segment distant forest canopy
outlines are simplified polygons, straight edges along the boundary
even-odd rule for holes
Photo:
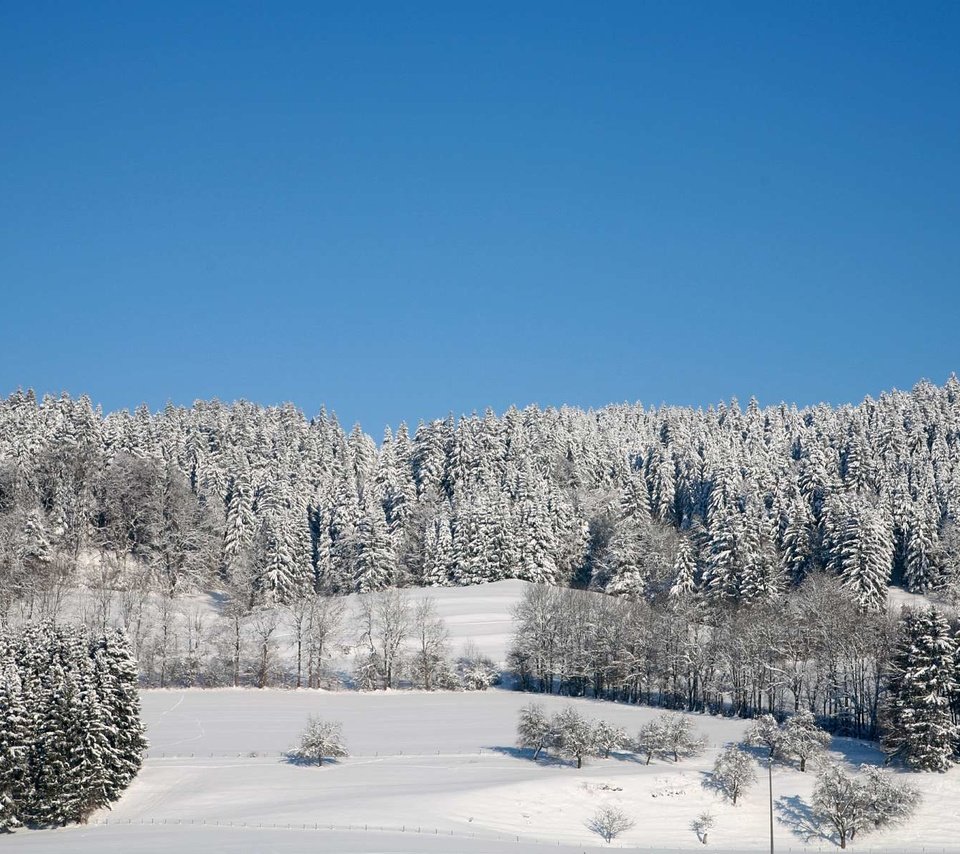
[[[656,598],[691,594],[713,603],[769,600],[817,569],[836,574],[864,608],[880,608],[891,582],[916,592],[957,587],[960,567],[960,381],[953,375],[942,388],[922,381],[909,393],[894,391],[854,406],[739,406],[736,401],[705,409],[613,405],[594,411],[532,407],[419,424],[412,436],[404,424],[377,443],[357,426],[349,434],[325,412],[310,420],[292,405],[265,408],[248,403],[197,402],[193,406],[103,414],[85,397],[44,397],[19,391],[0,403],[0,597],[6,603],[48,593],[54,586],[80,582],[95,564],[101,584],[112,583],[105,567],[139,566],[152,588],[171,595],[198,589],[227,589],[252,604],[289,601],[303,593],[365,592],[395,585],[466,585],[511,578]]]

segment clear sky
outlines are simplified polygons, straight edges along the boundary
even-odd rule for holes
[[[311,415],[323,404],[377,436],[385,424],[527,403],[597,405],[620,400],[698,404],[754,394],[763,402],[848,402],[926,377],[942,384],[960,359],[960,3],[680,3],[179,3],[3,3],[0,12],[0,390],[86,393],[109,409],[207,398],[293,401]]]

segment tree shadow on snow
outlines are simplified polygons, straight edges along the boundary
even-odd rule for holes
[[[509,746],[484,746],[482,750],[487,750],[517,759],[529,761],[534,761],[539,765],[554,766],[575,766],[577,761],[542,753],[534,760],[534,750],[527,748],[520,748]]]
[[[833,836],[826,832],[816,817],[811,806],[799,795],[779,797],[775,803],[778,822],[789,828],[791,832],[805,843],[815,839],[835,843]]]
[[[717,778],[711,771],[700,771],[701,783],[701,787],[706,790],[711,791],[727,800],[727,795],[726,791]]]
[[[838,754],[846,762],[853,766],[866,765],[883,766],[887,764],[887,758],[883,751],[876,745],[850,737],[833,736],[828,749],[831,753]]]
[[[337,766],[342,763],[338,760],[325,757],[321,766],[314,760],[308,760],[291,753],[286,753],[281,756],[281,761],[287,764],[302,767],[309,767],[321,769]]]

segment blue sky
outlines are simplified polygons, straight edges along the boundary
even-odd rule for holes
[[[0,390],[86,393],[109,409],[207,398],[293,401],[311,415],[323,404],[377,436],[385,424],[525,403],[594,405],[623,400],[697,405],[754,394],[763,402],[847,402],[960,368],[960,3],[320,4],[164,4],[3,4],[0,28]]]

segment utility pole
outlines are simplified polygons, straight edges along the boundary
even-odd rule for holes
[[[772,784],[772,774],[773,750],[770,750],[768,758],[768,778],[769,800],[770,845],[770,854],[774,854],[774,820],[773,807]]]

